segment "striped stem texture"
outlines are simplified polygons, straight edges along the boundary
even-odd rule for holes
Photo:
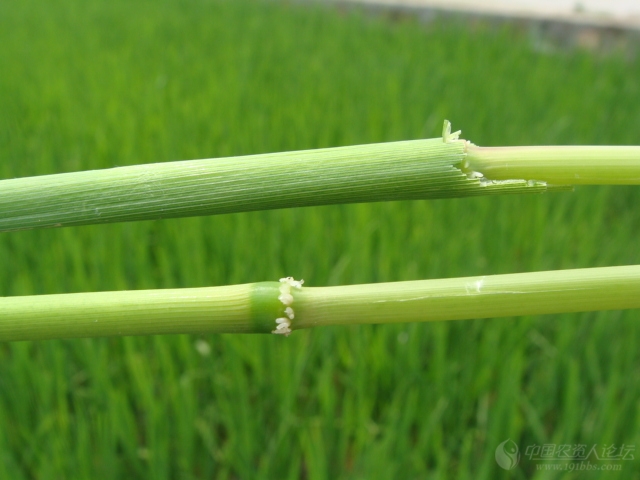
[[[159,163],[71,173],[2,180],[0,184],[0,231],[4,231],[230,213],[245,211],[344,203],[415,199],[426,199],[509,193],[543,193],[549,188],[545,182],[512,179],[496,182],[488,182],[465,170],[466,141],[450,140],[441,138],[225,158]]]

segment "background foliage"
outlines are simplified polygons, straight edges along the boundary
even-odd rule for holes
[[[270,336],[182,336],[29,342],[0,345],[0,478],[309,478],[543,478],[526,459],[512,473],[499,469],[494,459],[495,446],[509,438],[520,444],[638,444],[640,427],[640,311],[613,311],[544,317],[321,329],[297,332],[287,339]],[[186,0],[140,1],[25,0],[0,3],[0,178],[7,178],[142,163],[376,142],[437,136],[445,117],[478,145],[567,144],[637,144],[640,124],[640,66],[637,55],[601,55],[578,51],[537,51],[525,32],[452,22],[421,24],[410,18],[386,19],[350,11],[267,2]],[[205,286],[260,281],[292,275],[316,286],[640,263],[640,189],[583,187],[571,194],[334,206],[213,217],[0,234],[0,295],[18,295],[99,290]],[[624,479],[640,472],[640,461],[622,462]]]

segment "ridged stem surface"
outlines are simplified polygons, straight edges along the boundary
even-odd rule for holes
[[[543,182],[512,181],[501,184],[487,184],[469,176],[461,170],[464,157],[465,141],[444,142],[442,138],[430,139],[224,158],[159,163],[80,172],[2,180],[0,184],[0,231],[205,215],[328,204],[451,197],[522,192],[541,193],[548,189]]]

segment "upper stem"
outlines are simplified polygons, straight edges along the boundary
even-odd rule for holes
[[[146,164],[126,167],[4,180],[0,181],[0,231],[216,214],[316,205],[469,195],[480,189],[477,181],[470,180],[458,167],[464,159],[464,145],[460,142],[445,143],[440,139],[431,139],[235,157]]]
[[[99,170],[4,180],[0,181],[0,231],[180,217],[329,204],[456,197],[510,193],[543,193],[551,187],[543,182],[529,182],[525,179],[506,182],[483,182],[463,170],[466,142],[455,140],[457,133],[440,138],[225,158],[159,163]]]

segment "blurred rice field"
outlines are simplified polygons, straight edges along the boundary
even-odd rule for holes
[[[622,461],[622,472],[540,471],[523,453],[530,444],[638,445],[640,441],[640,310],[503,319],[319,329],[296,332],[290,337],[220,335],[112,338],[0,344],[0,479],[155,479],[632,478],[640,475],[640,460]],[[409,17],[392,20],[349,10],[266,1],[25,0],[0,3],[0,179],[151,162],[292,150],[439,136],[444,117],[478,145],[575,144],[639,144],[640,136],[640,62],[637,55],[599,55],[581,51],[541,52],[516,28],[495,29],[451,21],[423,25]],[[290,274],[315,286],[634,264],[640,264],[640,188],[580,187],[574,193],[317,207],[221,216],[0,234],[0,295],[219,285],[271,280]],[[509,438],[518,444],[524,457],[514,471],[501,470],[494,457],[496,446]]]

